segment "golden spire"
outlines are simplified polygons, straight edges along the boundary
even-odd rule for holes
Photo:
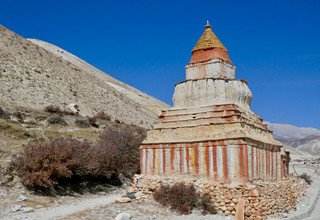
[[[207,23],[205,26],[205,30],[204,32],[198,41],[195,46],[192,50],[192,52],[199,50],[202,50],[216,48],[221,48],[225,50],[227,49],[223,45],[218,38],[213,32],[210,23],[209,25],[209,21],[207,21]]]

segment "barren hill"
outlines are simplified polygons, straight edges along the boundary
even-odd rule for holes
[[[129,124],[133,124],[148,127],[157,119],[161,109],[167,109],[168,105],[133,88],[121,82],[99,70],[77,57],[58,47],[42,41],[36,40],[28,40],[18,35],[4,27],[0,25],[0,106],[11,111],[18,109],[42,109],[50,105],[60,106],[62,108],[67,109],[70,104],[78,104],[81,115],[92,115],[100,111],[104,111],[113,118]]]
[[[274,138],[283,143],[286,149],[290,151],[295,157],[300,158],[308,158],[312,156],[320,156],[320,130],[313,128],[297,127],[292,125],[284,124],[276,124],[268,123],[268,128],[273,131]]]

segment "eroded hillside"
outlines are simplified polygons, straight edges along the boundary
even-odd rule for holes
[[[100,111],[104,111],[111,116],[113,120],[117,119],[124,123],[137,125],[148,128],[157,118],[161,110],[169,106],[123,83],[100,71],[85,62],[74,56],[70,59],[71,55],[67,56],[60,56],[52,52],[49,47],[44,47],[45,43],[41,43],[42,47],[35,44],[33,42],[40,44],[41,41],[30,41],[18,35],[2,26],[0,26],[0,105],[5,109],[12,112],[18,109],[33,109],[40,110],[50,105],[58,106],[67,110],[70,104],[78,104],[81,115],[92,115]],[[52,44],[51,48],[56,48]]]

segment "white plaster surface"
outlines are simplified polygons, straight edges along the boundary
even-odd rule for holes
[[[218,59],[214,59],[207,62],[202,63],[190,64],[186,66],[186,79],[189,80],[197,79],[212,78],[233,79],[235,79],[235,66],[232,65],[228,63],[222,61]]]
[[[225,80],[203,79],[204,80],[187,81],[176,86],[174,95],[173,99],[174,103],[174,108],[192,108],[205,106],[227,104],[236,104],[250,111],[250,107],[252,98],[252,94],[248,87],[244,82],[235,80]]]

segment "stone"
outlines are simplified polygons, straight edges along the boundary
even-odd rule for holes
[[[243,220],[245,219],[244,214],[245,216],[245,201],[242,197],[241,200],[240,198],[236,207],[236,220]]]
[[[25,207],[22,211],[25,213],[29,213],[34,211],[35,210],[31,207]]]
[[[232,202],[236,204],[237,204],[239,200],[235,198],[231,200],[233,201]]]
[[[130,220],[131,219],[131,215],[128,213],[123,212],[125,213],[121,213],[116,216],[115,220]]]
[[[29,200],[28,199],[26,196],[22,195],[20,195],[17,200],[17,202],[21,202]]]
[[[127,197],[123,197],[116,199],[115,202],[118,203],[127,203],[131,202],[131,199]]]
[[[133,193],[137,191],[133,188],[133,187],[129,187],[127,191],[129,193]]]
[[[143,195],[143,192],[141,191],[139,191],[135,193],[136,200],[137,199],[141,199]]]
[[[126,197],[127,197],[131,199],[136,199],[135,192],[127,192]]]
[[[26,206],[24,205],[15,205],[11,208],[11,212],[16,212],[23,211]]]
[[[234,207],[228,206],[227,209],[228,211],[232,212],[234,209]]]

